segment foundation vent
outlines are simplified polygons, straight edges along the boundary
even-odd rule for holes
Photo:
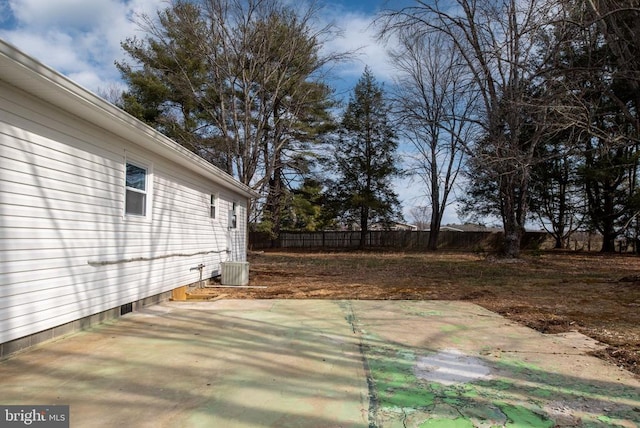
[[[132,303],[128,303],[120,306],[120,315],[124,315],[133,311],[133,305]]]
[[[249,280],[249,262],[223,262],[220,264],[221,268],[221,285],[230,285],[243,286],[248,284]]]

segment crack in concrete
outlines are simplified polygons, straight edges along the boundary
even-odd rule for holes
[[[358,336],[358,346],[365,375],[368,389],[369,406],[368,411],[368,428],[378,428],[379,426],[377,418],[379,403],[375,387],[375,382],[372,375],[368,359],[366,355],[366,350],[368,347],[364,342],[362,331],[357,325],[357,319],[351,302],[348,302],[340,307],[347,311],[345,318],[350,325],[353,333]]]
[[[402,423],[404,428],[407,428],[407,420],[408,416],[406,411],[404,408],[402,409],[403,415]]]

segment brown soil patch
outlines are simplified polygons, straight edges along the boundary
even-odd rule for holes
[[[266,288],[209,288],[194,291],[207,299],[222,295],[226,298],[333,299],[410,299],[463,300],[473,302],[513,320],[545,333],[578,331],[607,345],[597,355],[640,375],[640,260],[639,256],[552,252],[539,255],[527,255],[515,262],[469,253],[295,252],[261,252],[250,254],[250,285]]]

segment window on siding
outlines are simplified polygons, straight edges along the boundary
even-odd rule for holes
[[[216,203],[217,199],[215,194],[211,194],[210,197],[210,218],[215,219],[216,217]]]
[[[237,206],[236,202],[233,202],[231,211],[229,213],[229,229],[233,229],[237,228]]]
[[[147,169],[132,163],[126,163],[126,189],[125,212],[127,215],[146,216],[147,188]]]

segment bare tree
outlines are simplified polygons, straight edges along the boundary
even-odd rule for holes
[[[123,88],[115,83],[112,83],[106,86],[99,87],[96,92],[100,97],[108,101],[114,105],[120,107],[123,105],[123,100],[122,96]]]
[[[410,220],[416,226],[419,231],[425,230],[429,230],[431,219],[431,211],[428,206],[414,206],[409,210]]]
[[[464,142],[469,140],[469,134],[475,129],[470,119],[475,103],[475,97],[468,83],[469,74],[465,68],[460,66],[461,56],[453,47],[451,40],[441,33],[415,33],[401,28],[397,33],[400,47],[390,53],[392,63],[398,72],[394,93],[394,110],[403,137],[413,145],[415,152],[410,171],[419,177],[424,186],[424,192],[431,204],[430,229],[428,248],[436,251],[442,218],[447,207],[464,159]]]
[[[331,90],[324,82],[325,75],[331,64],[348,57],[348,53],[324,52],[323,45],[339,34],[332,25],[318,27],[316,18],[319,10],[316,2],[303,3],[296,8],[281,0],[205,0],[198,2],[176,0],[156,17],[138,16],[139,25],[145,33],[145,39],[130,38],[121,44],[134,61],[133,65],[124,62],[117,64],[132,88],[125,100],[125,108],[133,112],[150,113],[148,121],[196,152],[214,161],[242,182],[261,192],[265,197],[257,204],[270,210],[269,216],[276,228],[280,223],[285,171],[300,171],[308,160],[303,154],[307,144],[315,142],[326,124],[330,122]]]
[[[416,0],[415,6],[386,11],[381,20],[381,35],[393,34],[399,30],[412,31],[417,34],[438,34],[447,39],[460,56],[460,63],[470,75],[470,83],[478,94],[480,107],[476,118],[485,136],[469,147],[475,165],[484,178],[491,181],[497,195],[499,213],[502,218],[505,233],[504,252],[505,257],[518,257],[528,211],[528,195],[531,178],[531,168],[536,162],[536,147],[551,132],[555,132],[555,123],[551,118],[557,109],[557,102],[550,90],[535,92],[532,87],[544,73],[555,46],[541,44],[539,39],[549,32],[558,12],[554,0],[488,0],[484,1],[464,0]]]

